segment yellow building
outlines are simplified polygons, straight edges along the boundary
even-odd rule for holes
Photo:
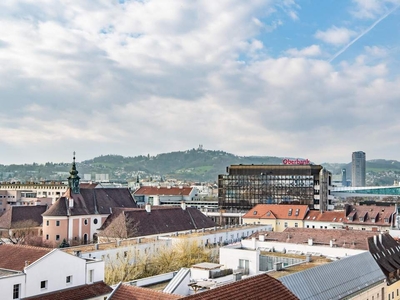
[[[304,228],[304,220],[309,210],[308,205],[277,204],[258,204],[252,209],[248,212],[242,217],[244,224],[266,224],[272,226],[273,231],[281,232],[290,227],[295,227]]]

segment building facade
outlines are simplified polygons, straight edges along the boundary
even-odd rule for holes
[[[72,166],[68,180],[68,187],[66,191],[43,215],[43,239],[46,243],[50,243],[56,245],[61,243],[64,239],[70,243],[89,243],[97,240],[97,234],[98,230],[106,219],[112,213],[112,209],[119,207],[132,208],[137,206],[128,188],[97,188],[97,184],[95,188],[80,188],[80,178],[77,171],[74,157]]]
[[[284,159],[284,165],[232,165],[227,168],[227,174],[219,175],[218,180],[218,195],[219,207],[222,209],[250,209],[258,204],[269,204],[290,203],[305,204],[315,209],[326,210],[333,210],[333,196],[330,195],[331,185],[331,173],[325,170],[322,166],[310,164],[308,160],[304,161]]]
[[[352,153],[352,186],[355,187],[362,187],[366,185],[366,156],[365,152],[359,151]]]

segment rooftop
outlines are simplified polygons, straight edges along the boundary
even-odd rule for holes
[[[244,215],[243,218],[256,219],[292,219],[303,220],[309,210],[308,205],[303,205],[281,204],[258,204]]]
[[[23,299],[30,300],[73,300],[90,299],[102,296],[107,296],[114,290],[102,281],[91,284],[88,284],[76,287],[61,290],[54,292],[33,297],[25,298]]]
[[[282,232],[275,232],[271,231],[263,232],[257,232],[252,235],[252,237],[258,237],[263,234],[265,242],[272,241],[284,243],[303,244],[307,244],[311,238],[313,245],[329,246],[338,247],[363,250],[368,250],[367,238],[375,235],[377,232],[358,230],[332,229],[295,228],[287,228]]]
[[[4,244],[0,244],[0,268],[5,269],[19,271],[23,271],[26,266],[34,262],[39,259],[53,250],[53,249],[37,247],[29,246],[18,245]]]

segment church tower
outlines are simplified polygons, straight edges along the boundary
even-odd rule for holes
[[[73,160],[72,167],[69,173],[70,173],[70,176],[68,178],[68,185],[70,189],[73,194],[79,194],[80,192],[79,183],[80,177],[77,175],[78,173],[77,169],[76,171],[75,155],[75,151],[73,154]]]

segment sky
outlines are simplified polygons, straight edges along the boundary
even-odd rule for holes
[[[306,158],[316,163],[348,163],[353,151],[365,151],[367,159],[400,159],[400,0],[221,0],[217,1],[203,0],[95,0],[80,1],[66,0],[1,0],[0,5],[0,164],[71,162],[74,150],[77,162],[103,155],[114,154],[123,156],[152,155],[196,148],[200,145],[209,150],[220,150],[243,156],[269,156]]]

